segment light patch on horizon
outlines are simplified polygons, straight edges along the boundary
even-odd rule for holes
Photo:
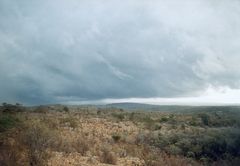
[[[81,104],[102,104],[123,103],[140,103],[158,105],[190,105],[194,106],[209,105],[239,105],[240,91],[240,89],[236,90],[231,89],[228,87],[221,87],[215,88],[211,86],[210,86],[206,89],[207,90],[196,96],[177,97],[167,98],[133,98],[113,99],[107,99],[90,101],[82,99],[81,101],[79,100],[75,100],[75,102],[73,97],[72,99],[74,100],[66,102],[62,103],[64,104],[76,105]]]
[[[169,98],[139,98],[119,99],[106,99],[95,103],[102,103],[106,104],[113,103],[122,103],[126,102],[135,103],[141,103],[159,105],[210,105],[238,105],[240,104],[239,100],[240,96],[240,89],[235,90],[231,89],[228,87],[221,87],[216,89],[216,88],[209,86],[209,88],[204,92],[198,96],[193,97],[191,96],[187,97]]]

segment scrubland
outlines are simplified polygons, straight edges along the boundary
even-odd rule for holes
[[[29,107],[25,107],[18,104],[12,105],[4,103],[0,108],[0,166],[66,166],[70,165],[77,166],[105,166],[110,165],[133,166],[185,166],[212,165],[216,166],[221,165],[240,165],[240,112],[232,110],[218,109],[207,109],[196,111],[179,112],[143,111],[131,111],[114,108],[99,108],[91,106],[66,106],[60,105]]]

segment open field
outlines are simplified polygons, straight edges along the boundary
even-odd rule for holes
[[[60,105],[31,107],[24,107],[20,105],[14,105],[4,104],[0,109],[0,165],[7,166],[17,165],[22,166],[48,165],[51,166],[65,166],[69,165],[78,166],[87,166],[94,165],[105,166],[109,165],[134,166],[159,166],[166,165],[170,166],[201,165],[240,165],[240,111],[238,107],[199,107],[178,111],[140,111],[135,110],[130,111],[119,108],[107,107],[81,106],[64,106]]]

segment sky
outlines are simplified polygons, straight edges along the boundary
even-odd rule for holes
[[[31,105],[57,103],[79,104],[84,103],[137,102],[160,104],[169,104],[173,103],[186,104],[202,104],[206,103],[231,104],[240,104],[240,92],[240,0],[171,0],[167,1],[163,0],[53,0],[0,0],[0,102],[21,103]]]

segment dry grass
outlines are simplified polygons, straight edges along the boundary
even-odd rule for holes
[[[17,164],[18,165],[24,165],[20,163],[21,154],[20,153],[19,149],[16,147],[8,145],[1,145],[0,148],[0,165],[3,166],[13,166]]]
[[[158,150],[159,149],[151,149],[150,147],[144,146],[142,149],[142,155],[141,153],[142,158],[144,161],[146,166],[161,166],[165,165],[172,166],[185,166],[190,165],[195,166],[199,166],[200,164],[192,160],[184,158],[184,157],[172,155],[166,153]]]
[[[194,115],[175,115],[160,113],[130,113],[111,110],[84,110],[76,112],[70,106],[68,110],[60,111],[52,111],[55,110],[63,110],[63,105],[62,108],[46,107],[37,108],[37,112],[24,112],[18,113],[25,116],[20,122],[16,123],[21,125],[12,125],[10,118],[2,118],[2,124],[5,124],[4,131],[5,138],[0,138],[0,165],[50,165],[104,165],[109,164],[123,166],[129,166],[133,165],[144,166],[157,166],[161,165],[176,166],[210,164],[204,160],[196,160],[194,153],[197,153],[199,149],[192,145],[189,141],[191,138],[204,139],[200,134],[205,134],[210,137],[215,131],[202,127],[204,122],[197,115],[196,125],[201,124],[200,126],[195,126],[189,125]],[[208,125],[215,124],[211,118]],[[209,142],[203,142],[207,146]],[[226,161],[221,163],[230,163]],[[182,150],[187,147],[186,151]],[[207,133],[208,129],[211,133]],[[240,160],[233,160],[237,162]],[[9,141],[11,139],[15,141]]]
[[[75,143],[75,147],[74,145],[75,150],[83,156],[86,155],[87,151],[91,150],[90,149],[91,144],[89,139],[88,138],[84,136],[80,136],[76,141]]]
[[[47,150],[47,149],[52,147],[56,147],[56,143],[58,142],[58,137],[55,131],[50,130],[46,125],[37,121],[33,121],[33,122],[25,124],[25,129],[23,133],[21,135],[21,140],[23,144],[27,147],[28,151],[28,156],[30,164],[31,165],[41,166],[46,165],[47,161],[51,156],[50,152],[48,151]]]
[[[76,119],[76,118],[73,117],[69,115],[68,116],[61,119],[60,120],[60,124],[66,125],[72,128],[77,128],[78,127],[78,123]]]

